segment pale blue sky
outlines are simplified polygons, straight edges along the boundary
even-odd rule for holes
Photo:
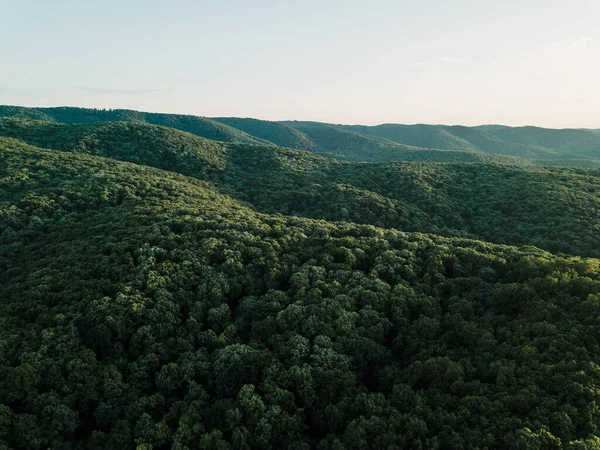
[[[554,127],[600,127],[600,1],[596,0],[360,0],[213,0],[105,0],[0,0],[0,103],[34,106],[66,105],[105,108],[122,108],[216,116],[242,116],[275,120],[292,119],[350,123],[420,123],[536,125]]]

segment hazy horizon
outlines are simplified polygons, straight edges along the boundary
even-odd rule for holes
[[[126,108],[110,108],[87,106],[62,105],[48,106],[32,105],[34,106],[12,104],[0,104],[0,106],[20,107],[36,109],[57,108],[75,108],[107,110],[121,110],[132,111],[155,114],[166,114],[196,116],[210,119],[223,118],[231,118],[254,119],[275,122],[309,122],[345,126],[378,126],[391,125],[414,126],[418,125],[431,126],[445,126],[449,127],[462,126],[471,128],[496,126],[514,128],[540,128],[556,130],[585,130],[600,131],[600,128],[578,127],[544,127],[536,125],[527,124],[521,125],[508,125],[500,123],[484,123],[472,125],[466,125],[458,123],[426,123],[422,122],[414,123],[407,122],[403,123],[397,122],[386,122],[369,124],[361,123],[326,122],[310,120],[301,120],[292,118],[282,119],[264,119],[253,116],[234,116],[230,115],[216,116],[209,116],[201,114],[196,114],[182,113],[175,111],[155,111]]]
[[[70,0],[49,3],[35,0],[4,2],[0,35],[9,45],[0,50],[4,65],[0,81],[0,104],[40,107],[66,106],[134,110],[215,117],[249,117],[274,121],[292,120],[366,125],[391,124],[421,124],[534,126],[548,128],[600,128],[600,33],[595,23],[600,16],[600,3],[592,1],[533,0],[525,5],[513,0],[502,3],[459,0],[454,2],[430,1],[333,1],[323,4],[314,0],[293,4],[262,0],[250,3],[235,0],[213,3],[182,0],[166,3],[155,0],[86,4]]]

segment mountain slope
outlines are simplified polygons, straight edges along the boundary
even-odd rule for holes
[[[425,125],[400,125],[389,124],[372,127],[362,126],[342,126],[341,129],[349,129],[368,136],[388,139],[397,143],[415,145],[422,147],[475,152],[492,153],[502,155],[516,156],[524,158],[543,159],[558,157],[559,152],[552,148],[546,148],[538,145],[516,142],[504,141],[491,134],[478,128],[459,126]],[[600,148],[597,156],[600,156]]]
[[[470,162],[478,158],[482,163],[491,161],[506,164],[531,165],[563,165],[581,167],[597,167],[600,163],[600,132],[596,130],[575,129],[571,130],[554,130],[531,127],[514,128],[495,125],[473,127],[434,125],[409,125],[385,124],[376,126],[344,125],[296,121],[274,122],[245,118],[218,118],[212,119],[196,116],[150,113],[127,110],[102,110],[66,107],[56,108],[31,108],[0,106],[0,116],[68,123],[81,123],[119,121],[151,124],[170,127],[213,140],[249,144],[274,144],[280,146],[308,150],[318,154],[345,160],[362,161],[403,161]]]
[[[212,168],[219,170],[226,166],[226,149],[224,144],[171,128],[150,125],[142,123],[120,122],[99,122],[83,124],[67,124],[19,119],[0,118],[0,136],[17,138],[37,147],[97,155],[146,165],[185,174],[193,173],[198,177]]]
[[[344,220],[409,231],[423,231],[452,236],[467,236],[499,243],[535,245],[553,251],[600,257],[596,243],[600,237],[600,174],[597,170],[557,168],[524,168],[499,165],[411,163],[345,163],[328,160],[300,164],[303,170],[281,164],[265,174],[264,167],[276,167],[269,162],[274,149],[258,147],[251,153],[240,147],[237,152],[231,150],[232,167],[239,167],[235,175],[237,195],[261,210],[331,220]],[[279,159],[297,161],[295,154],[279,150]]]
[[[419,147],[434,149],[459,150],[466,151],[480,151],[477,146],[464,139],[452,134],[451,131],[442,126],[421,124],[415,125],[385,124],[374,126],[363,126],[359,125],[347,126],[342,126],[343,129],[366,135],[383,138],[398,143]]]
[[[0,117],[0,136],[15,137],[40,147],[95,154],[132,162],[142,162],[147,165],[186,174],[191,174],[190,170],[195,171],[205,162],[211,164],[223,164],[223,154],[226,150],[223,144],[166,127],[159,127],[137,122],[96,122],[84,124],[65,124],[43,121],[28,121],[24,119],[4,118]],[[394,151],[395,159],[405,161],[454,162],[475,162],[505,164],[524,166],[534,165],[533,161],[525,159],[471,152],[428,150],[398,150]],[[201,152],[195,157],[190,153]],[[139,150],[144,155],[136,155]]]
[[[600,260],[557,257],[534,248],[523,249],[354,225],[259,214],[220,194],[213,185],[169,172],[94,156],[38,149],[5,137],[0,142],[0,422],[0,444],[10,448],[262,448],[266,449],[403,448],[520,448],[561,447],[592,448],[600,432],[595,410],[599,398]]]
[[[473,151],[509,155],[537,159],[600,159],[600,134],[597,130],[575,129],[556,130],[531,127],[482,126],[476,127],[433,125],[408,125],[387,124],[375,126],[336,126],[343,129],[374,137],[383,138],[402,144],[438,149]]]
[[[281,147],[285,147],[306,150],[314,150],[316,145],[310,138],[303,133],[289,126],[282,123],[268,121],[249,118],[220,117],[211,119],[243,131],[248,134],[262,139]]]
[[[10,117],[14,118],[23,119],[39,120],[53,122],[54,120],[53,118],[37,109],[17,106],[0,105],[0,117]]]
[[[395,145],[391,139],[374,139],[355,133],[347,127],[341,129],[325,124],[306,122],[271,122],[252,119],[226,118],[212,118],[242,130],[247,133],[267,140],[279,146],[310,151],[317,154],[338,159],[353,161],[399,161],[444,162],[479,162],[518,165],[522,166],[535,165],[535,161],[523,158],[505,155],[488,154],[478,151],[475,147],[471,146],[474,151],[455,151],[454,147],[447,150],[436,150],[442,147],[426,148],[420,148],[403,145]],[[571,162],[577,166],[576,161]]]
[[[487,134],[492,135],[505,142],[512,142],[527,145],[531,145],[554,149],[572,157],[588,157],[597,158],[600,153],[600,130],[574,129],[565,129],[555,130],[536,127],[497,127],[490,130],[485,130]]]
[[[166,126],[190,133],[216,141],[247,143],[267,143],[266,141],[251,136],[241,131],[210,119],[198,116],[152,113],[118,109],[112,110],[106,110],[64,107],[28,109],[31,115],[25,117],[23,112],[24,108],[20,108],[18,117],[37,119],[44,117],[49,117],[54,121],[64,123],[80,123],[122,121]],[[0,116],[12,117],[12,109],[5,107],[0,110]]]
[[[344,162],[321,157],[308,152],[269,146],[217,143],[175,130],[143,124],[119,123],[65,125],[3,118],[0,122],[0,135],[19,138],[31,144],[65,151],[93,154],[146,165],[179,173],[214,183],[231,196],[267,213],[277,213],[330,220],[341,220],[409,231],[429,232],[449,236],[461,236],[514,245],[535,245],[548,250],[588,256],[600,256],[597,244],[600,239],[600,171],[579,169],[523,167],[490,164],[368,163]]]
[[[417,148],[395,143],[386,139],[382,139],[377,137],[370,137],[348,131],[336,126],[314,122],[292,122],[285,122],[285,123],[308,136],[315,144],[315,152],[321,154],[347,160],[362,161],[387,161],[400,159],[400,152],[407,153],[407,151],[417,151]]]

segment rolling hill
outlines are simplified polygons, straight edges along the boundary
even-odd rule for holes
[[[534,245],[551,251],[600,257],[597,243],[600,239],[600,171],[587,169],[509,166],[504,164],[431,163],[417,162],[357,163],[321,157],[310,152],[263,145],[220,143],[168,128],[136,123],[59,124],[19,119],[0,119],[0,136],[16,138],[32,145],[58,150],[102,156],[171,171],[213,183],[224,192],[262,212],[336,221],[346,221],[408,231],[416,231],[473,238],[502,244]]]
[[[315,150],[318,145],[306,135],[300,131],[285,124],[249,118],[232,118],[211,118],[214,120],[243,131],[248,134],[257,137],[281,147],[291,148],[305,150]]]
[[[66,124],[22,119],[0,118],[0,136],[19,139],[37,147],[99,155],[125,161],[133,162],[182,173],[194,173],[199,174],[211,168],[223,168],[226,164],[225,148],[224,144],[171,128],[135,122],[100,122],[77,124]]]
[[[600,151],[600,134],[599,130],[575,129],[546,129],[535,127],[520,127],[486,126],[473,127],[434,125],[406,125],[387,124],[375,126],[337,126],[343,129],[353,131],[368,136],[388,139],[394,142],[420,147],[453,150],[471,151],[502,154],[537,159],[599,159]]]
[[[593,448],[600,432],[595,405],[600,401],[600,343],[600,260],[554,255],[532,247],[517,248],[461,238],[449,238],[362,225],[260,213],[223,193],[218,185],[169,171],[99,156],[106,138],[91,141],[90,154],[39,148],[5,136],[0,139],[0,446],[8,448],[230,449],[495,448]],[[239,162],[239,171],[253,163],[267,168],[264,178],[310,172],[327,160],[305,152],[230,144],[226,168]],[[398,167],[412,167],[410,186],[424,198],[440,191],[437,182],[459,192],[465,175],[449,169],[442,181],[436,164],[395,164],[384,175],[395,186]],[[120,123],[111,130],[120,149],[137,148],[127,126],[164,140],[161,130]],[[593,183],[593,173],[552,169],[543,173],[577,182],[569,185],[573,192],[582,192]],[[386,165],[333,162],[327,169],[355,178],[364,168]],[[489,176],[514,184],[521,169],[515,168]],[[531,202],[544,189],[532,171]],[[203,158],[201,151],[184,156]]]
[[[321,142],[323,148],[328,148],[332,154],[339,143],[342,148],[346,140],[350,142],[349,148],[353,147],[352,142],[357,144],[357,154],[351,152],[351,159],[360,160],[360,148],[374,148],[374,155],[369,153],[362,160],[377,160],[375,155],[381,154],[381,160],[387,160],[386,151],[377,150],[377,146],[366,138],[374,139],[383,148],[389,148],[392,143],[419,150],[426,149],[474,152],[511,156],[529,159],[542,164],[544,160],[562,160],[566,162],[570,160],[600,160],[600,131],[585,129],[546,129],[535,127],[482,126],[476,127],[433,125],[410,125],[388,124],[373,126],[347,125],[339,125],[311,122],[302,122],[290,121],[285,123],[305,133],[311,138]],[[352,139],[342,132],[351,133]],[[359,136],[363,138],[361,143]]]
[[[373,126],[341,125],[312,122],[289,121],[277,122],[246,118],[209,118],[171,114],[148,113],[128,110],[100,110],[68,107],[56,108],[28,108],[8,106],[0,106],[0,117],[11,117],[67,123],[81,123],[119,121],[153,124],[174,128],[216,141],[250,144],[268,144],[310,151],[321,155],[344,160],[370,162],[398,161],[465,162],[493,162],[511,165],[522,165],[592,167],[600,167],[600,130],[572,129],[556,130],[533,127],[510,127],[491,125],[474,127],[435,125],[410,125],[388,124]]]
[[[600,402],[600,259],[600,204],[600,169],[551,166],[595,165],[594,130],[535,130],[500,127],[355,127],[299,122],[274,123],[249,119],[205,119],[121,111],[1,107],[0,112],[0,448],[230,449],[497,448],[596,448],[600,429],[596,405]],[[424,148],[444,144],[447,150]]]
[[[47,120],[63,123],[86,123],[120,121],[167,126],[213,140],[220,141],[246,143],[266,143],[265,141],[247,134],[237,129],[228,126],[224,124],[207,118],[196,116],[170,114],[150,113],[121,109],[109,110],[63,107],[49,108],[29,108],[0,106],[0,117],[12,117]]]

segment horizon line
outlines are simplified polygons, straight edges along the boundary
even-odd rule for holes
[[[104,108],[77,106],[62,105],[54,106],[30,106],[18,105],[0,104],[0,107],[11,107],[35,110],[68,108],[85,110],[116,111],[128,111],[149,114],[162,114],[195,117],[213,120],[220,119],[249,119],[274,123],[299,122],[321,124],[339,126],[352,126],[375,127],[391,125],[408,126],[424,126],[457,127],[471,128],[492,127],[519,128],[537,128],[541,129],[562,131],[567,130],[587,130],[598,131],[600,128],[580,127],[563,127],[559,128],[542,126],[529,124],[525,125],[507,125],[497,122],[487,123],[483,123],[476,125],[465,125],[458,123],[457,124],[416,122],[412,123],[388,122],[384,122],[372,125],[366,125],[362,123],[347,123],[325,122],[310,120],[288,119],[274,120],[248,116],[207,116],[198,114],[158,111],[148,111],[125,108]]]

